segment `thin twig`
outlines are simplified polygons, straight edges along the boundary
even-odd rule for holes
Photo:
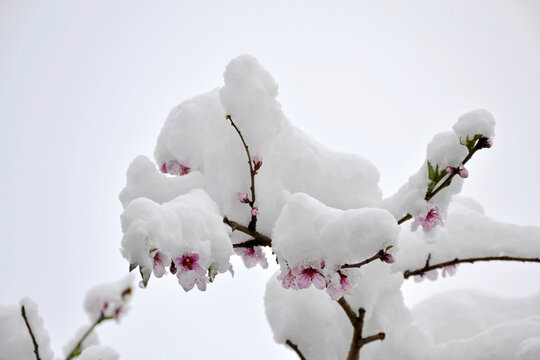
[[[454,171],[446,178],[444,182],[433,191],[429,191],[429,189],[426,191],[425,200],[428,201],[434,197],[438,193],[443,189],[449,186],[454,176],[458,175],[458,171]],[[471,149],[468,154],[461,163],[461,165],[465,165],[472,157],[477,151],[485,147],[486,142],[488,138],[480,138],[477,142],[474,148]],[[413,218],[413,217],[409,212],[404,216],[398,220],[398,226],[405,222]]]
[[[504,256],[493,256],[491,257],[484,257],[468,258],[462,259],[456,258],[453,260],[441,263],[430,265],[428,260],[425,266],[419,269],[413,270],[409,270],[405,271],[403,275],[405,279],[417,275],[423,276],[427,272],[436,269],[443,268],[447,266],[455,265],[461,263],[472,263],[482,261],[508,261],[531,262],[535,262],[540,263],[540,258],[527,258]]]
[[[24,320],[27,328],[32,340],[34,348],[34,352],[37,360],[41,360],[39,353],[39,349],[38,351],[39,346],[37,342],[34,334],[30,326],[29,322],[27,318],[25,309],[24,304],[21,308],[21,313]]]
[[[81,348],[83,343],[97,325],[106,320],[109,320],[115,318],[112,316],[106,317],[102,311],[100,315],[100,316],[83,335],[70,353],[66,358],[66,360],[69,360],[74,358],[78,356],[81,352]]]
[[[286,342],[286,346],[287,344],[292,350],[296,352],[296,353],[299,357],[302,360],[306,360],[306,359],[302,353],[299,349],[297,345],[293,343],[289,340],[287,338]]]
[[[353,264],[346,264],[340,267],[343,268],[358,268],[369,263],[378,259],[381,259],[384,255],[385,254],[384,250],[379,250],[375,255],[361,262]]]
[[[342,307],[350,321],[353,328],[353,335],[348,355],[347,360],[359,360],[360,356],[360,351],[363,346],[374,341],[379,340],[385,340],[385,333],[381,332],[375,335],[370,336],[363,338],[363,328],[365,315],[366,311],[362,308],[360,308],[357,315],[348,302],[343,297],[338,300],[338,304]]]
[[[230,220],[226,217],[224,217],[223,222],[228,225],[234,230],[237,230],[251,236],[259,242],[255,243],[251,239],[245,243],[239,244],[235,244],[235,247],[253,247],[251,246],[240,246],[243,244],[249,243],[255,246],[267,246],[271,247],[273,241],[268,237],[256,231],[250,229],[236,222]]]
[[[231,115],[226,115],[226,119],[228,119],[238,134],[243,144],[248,158],[248,162],[250,171],[251,185],[250,190],[251,188],[251,198],[248,203],[253,212],[256,199],[255,186],[255,178],[256,172],[253,167],[253,164],[248,145],[247,145],[241,132],[232,119]],[[248,228],[254,232],[256,229],[257,216],[252,213],[251,214],[251,219]]]

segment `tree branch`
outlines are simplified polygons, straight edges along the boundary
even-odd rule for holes
[[[434,191],[429,191],[429,189],[426,191],[425,200],[428,201],[434,197],[438,193],[443,189],[449,186],[454,176],[456,176],[459,172],[455,171],[449,175],[441,185],[437,187]],[[470,150],[468,154],[461,163],[461,165],[465,165],[472,157],[477,151],[485,147],[486,147],[487,138],[480,138],[477,142],[475,146]],[[398,226],[405,222],[413,218],[413,217],[409,212],[404,216],[398,220]]]
[[[66,360],[70,360],[80,355],[81,351],[81,348],[84,341],[91,333],[96,326],[102,322],[106,320],[109,320],[115,318],[112,316],[106,317],[102,311],[100,315],[100,316],[83,335],[74,348],[66,358]]]
[[[359,360],[360,356],[360,351],[363,346],[374,341],[379,340],[385,340],[385,333],[381,332],[375,335],[369,336],[364,338],[362,334],[363,332],[363,328],[366,309],[360,308],[357,315],[348,302],[343,297],[338,300],[338,304],[342,307],[350,321],[353,328],[353,335],[348,355],[347,360]]]
[[[236,222],[230,220],[226,217],[224,217],[223,222],[231,227],[233,231],[237,230],[253,237],[255,239],[244,242],[246,243],[236,244],[232,246],[237,247],[244,247],[263,246],[267,246],[272,247],[272,240],[268,237],[254,230],[252,230]],[[250,245],[241,246],[244,244],[249,244]],[[257,239],[257,242],[253,241]]]
[[[230,121],[231,125],[232,125],[238,134],[243,144],[248,158],[248,162],[250,170],[251,186],[250,188],[251,192],[251,198],[248,203],[252,210],[253,210],[256,199],[255,186],[255,178],[256,172],[253,167],[253,164],[248,145],[247,145],[241,132],[233,121],[231,115],[226,115],[226,119]],[[256,228],[257,216],[252,213],[250,222],[248,226],[249,230],[255,231]]]
[[[294,351],[295,351],[301,360],[306,360],[306,359],[302,353],[299,349],[297,345],[293,343],[288,339],[286,341],[286,345],[287,345]]]
[[[460,263],[472,263],[482,261],[508,261],[531,262],[535,262],[540,263],[540,258],[527,258],[504,256],[494,256],[490,257],[484,257],[468,258],[462,259],[456,258],[453,260],[441,263],[430,265],[429,262],[430,257],[429,256],[425,266],[419,269],[413,270],[409,270],[405,271],[403,275],[405,279],[417,275],[423,276],[427,272],[435,269],[444,268],[445,266],[449,266],[456,265]]]
[[[384,250],[379,250],[375,255],[361,262],[353,264],[346,264],[340,267],[343,269],[346,268],[360,268],[360,267],[378,259],[381,259],[384,255],[385,254]]]
[[[39,349],[38,351],[39,346],[37,342],[34,334],[31,328],[28,320],[26,314],[25,307],[21,305],[21,314],[24,320],[29,333],[33,343],[35,356],[36,356],[36,360],[41,360],[39,353]]]

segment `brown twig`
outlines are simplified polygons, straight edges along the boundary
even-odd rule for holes
[[[34,352],[37,360],[41,360],[39,353],[39,349],[38,351],[39,346],[37,342],[34,334],[31,328],[28,320],[26,314],[25,307],[21,305],[21,313],[24,320],[29,333],[33,343],[34,348]]]
[[[83,335],[70,353],[66,358],[66,360],[70,360],[80,355],[82,345],[85,340],[91,333],[96,326],[102,322],[106,320],[109,320],[114,318],[114,316],[112,316],[106,317],[102,311],[100,315],[100,316]]]
[[[271,247],[273,241],[268,237],[254,230],[249,229],[249,227],[246,227],[236,222],[230,220],[226,217],[224,217],[223,222],[231,227],[233,230],[237,230],[253,237],[255,239],[244,242],[246,243],[236,244],[235,243],[234,247],[244,247],[263,246],[267,246]],[[243,245],[248,243],[250,245]]]
[[[423,276],[427,272],[435,269],[444,268],[445,266],[449,266],[456,265],[462,263],[472,263],[482,261],[508,261],[531,262],[535,262],[540,263],[540,258],[527,258],[504,256],[494,256],[490,257],[484,257],[468,258],[462,259],[456,258],[453,260],[441,263],[430,265],[429,262],[430,257],[429,256],[425,266],[419,269],[413,270],[409,270],[405,271],[403,275],[405,279],[417,275]]]
[[[234,128],[238,134],[243,144],[248,158],[248,162],[250,171],[251,185],[250,189],[251,191],[251,198],[248,202],[249,206],[253,210],[256,199],[255,186],[255,178],[256,172],[254,168],[248,145],[247,145],[241,132],[232,119],[231,115],[226,115],[226,119],[230,121],[231,124]],[[257,216],[252,213],[250,222],[248,226],[249,230],[255,231],[256,229]]]
[[[296,353],[299,357],[302,360],[306,360],[306,359],[302,353],[299,349],[297,345],[293,343],[289,340],[287,338],[286,342],[286,346],[287,344],[292,350],[296,352]]]
[[[367,344],[377,340],[381,340],[381,341],[385,339],[385,333],[381,332],[375,335],[372,335],[367,337],[363,337],[363,328],[366,309],[360,308],[357,315],[348,302],[343,297],[338,300],[338,304],[342,307],[350,321],[353,328],[353,335],[348,355],[347,360],[359,360],[360,356],[360,351],[363,346]]]
[[[454,171],[446,178],[444,182],[433,191],[427,190],[424,200],[428,201],[434,197],[438,193],[443,189],[449,186],[454,176],[458,175],[458,171]],[[472,157],[477,151],[487,146],[486,145],[487,138],[480,138],[477,142],[475,146],[470,150],[468,154],[461,163],[461,165],[465,165]],[[408,213],[398,220],[398,226],[405,222],[413,218],[413,216],[409,213]]]
[[[346,264],[340,267],[343,268],[358,268],[369,263],[378,259],[381,259],[384,255],[385,254],[384,250],[379,250],[375,255],[361,262],[353,264]]]

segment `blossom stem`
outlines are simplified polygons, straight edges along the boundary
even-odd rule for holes
[[[381,259],[385,252],[383,251],[385,250],[379,250],[376,254],[369,258],[361,262],[353,264],[346,264],[342,266],[340,267],[342,268],[360,268],[360,267],[378,259]]]
[[[102,322],[106,320],[114,319],[114,316],[112,316],[106,317],[102,311],[99,317],[83,335],[74,348],[66,358],[66,360],[70,360],[80,355],[82,345],[85,339],[90,335],[94,328]]]
[[[234,248],[235,247],[244,247],[263,246],[267,246],[272,247],[272,240],[268,237],[256,231],[242,225],[236,222],[230,220],[226,217],[224,217],[223,222],[231,227],[233,231],[237,230],[253,237],[254,239],[241,244],[235,244]],[[246,246],[241,246],[242,244],[246,244]],[[258,242],[254,242],[255,239]]]
[[[231,124],[234,128],[238,134],[242,142],[246,152],[248,158],[248,162],[250,171],[251,185],[250,189],[251,191],[251,198],[248,203],[250,207],[253,211],[256,199],[255,186],[255,178],[256,172],[254,169],[252,159],[250,154],[248,145],[247,145],[243,136],[241,132],[232,119],[231,115],[226,115],[226,119],[229,120]],[[251,219],[248,228],[253,231],[257,230],[256,229],[257,215],[253,215],[253,212],[251,214]]]
[[[23,305],[21,308],[21,314],[24,320],[29,333],[33,343],[34,348],[34,352],[37,360],[41,360],[39,353],[39,349],[38,351],[39,346],[37,342],[34,334],[31,328],[28,320],[26,314],[25,308]]]
[[[482,261],[512,261],[529,262],[533,262],[540,263],[540,258],[524,258],[520,257],[500,256],[494,256],[490,257],[484,257],[468,258],[462,259],[456,258],[453,260],[441,263],[430,265],[429,262],[430,257],[429,256],[425,266],[419,269],[413,270],[409,270],[405,271],[403,275],[405,279],[417,275],[423,276],[426,272],[436,269],[443,268],[446,266],[456,265],[462,263],[472,263]]]
[[[299,357],[302,360],[306,360],[306,359],[302,353],[299,349],[297,345],[293,343],[288,339],[286,341],[286,345],[288,345],[292,350],[296,352],[296,353]]]
[[[385,339],[385,333],[381,332],[375,335],[372,335],[367,337],[363,337],[363,329],[365,314],[366,313],[365,309],[361,308],[358,311],[358,316],[356,313],[345,299],[344,296],[338,300],[338,304],[342,307],[350,321],[353,328],[353,337],[351,343],[347,360],[359,360],[360,356],[360,351],[363,346],[367,344],[377,340],[381,340],[381,341]]]
[[[454,176],[456,176],[459,172],[455,171],[448,176],[442,184],[432,191],[427,190],[424,200],[428,201],[434,197],[438,193],[443,189],[449,186]],[[472,157],[477,151],[485,147],[484,145],[485,141],[482,139],[478,140],[477,144],[470,150],[468,154],[461,163],[461,165],[465,165]],[[413,218],[413,216],[409,213],[408,213],[398,220],[398,226],[405,222]]]

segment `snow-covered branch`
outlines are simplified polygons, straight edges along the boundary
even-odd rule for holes
[[[363,307],[358,310],[358,315],[352,308],[348,302],[343,297],[338,300],[338,302],[348,317],[354,329],[347,360],[358,360],[360,356],[360,351],[363,346],[374,341],[380,340],[384,340],[386,335],[382,332],[371,336],[363,337],[364,320],[366,311]]]
[[[427,272],[438,269],[455,269],[455,266],[461,263],[470,263],[486,261],[506,261],[529,262],[533,262],[540,263],[540,258],[529,258],[506,256],[490,256],[484,257],[464,258],[460,259],[456,258],[450,261],[434,264],[430,264],[431,253],[428,257],[425,266],[419,269],[411,270],[406,270],[403,274],[404,278],[406,279],[412,276],[424,276]]]
[[[24,305],[22,305],[21,308],[21,314],[23,318],[29,333],[30,337],[31,337],[34,348],[34,352],[35,354],[36,360],[41,360],[39,352],[39,346],[37,342],[31,327],[28,320],[26,313],[26,310]]]

